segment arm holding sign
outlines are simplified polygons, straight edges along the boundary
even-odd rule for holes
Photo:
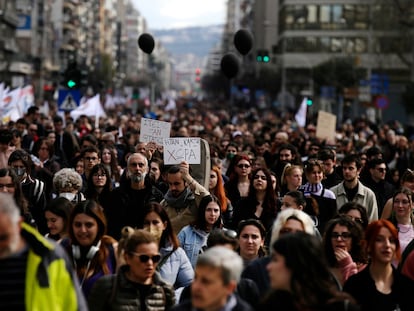
[[[190,167],[190,166],[187,161],[182,161],[180,164],[180,170],[183,178],[187,185],[195,195],[196,201],[197,206],[198,206],[202,198],[210,194],[209,191],[200,184],[191,176],[189,171]]]

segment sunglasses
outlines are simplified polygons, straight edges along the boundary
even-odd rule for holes
[[[266,181],[267,179],[267,177],[262,175],[255,175],[254,178],[256,180],[260,179]]]
[[[157,254],[158,255],[151,256],[143,254],[139,254],[134,252],[131,252],[130,254],[136,257],[138,257],[141,263],[146,263],[151,259],[153,263],[158,263],[160,261],[161,257],[161,255]]]
[[[246,169],[251,167],[250,166],[249,164],[238,164],[237,167],[241,169],[246,168]]]

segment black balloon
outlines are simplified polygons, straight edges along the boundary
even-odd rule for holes
[[[253,38],[250,32],[246,30],[241,29],[236,32],[234,38],[234,44],[237,50],[243,55],[245,55],[249,53],[252,48],[253,44]]]
[[[222,59],[221,60],[220,66],[223,73],[226,77],[230,79],[238,75],[239,69],[239,61],[237,57],[232,53],[227,53],[229,54],[224,55]]]
[[[143,35],[142,33],[138,39],[138,44],[141,50],[146,53],[149,54],[151,54],[154,48],[155,44],[153,37],[149,34],[148,33],[144,33]]]

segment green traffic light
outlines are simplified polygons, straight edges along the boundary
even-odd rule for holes
[[[257,62],[262,62],[263,60],[262,55],[261,57],[260,55],[256,57]]]
[[[313,102],[312,99],[307,99],[307,104],[308,106],[312,106]]]
[[[72,88],[76,86],[76,82],[72,80],[70,80],[67,82],[67,86],[70,88]]]
[[[270,57],[268,55],[264,55],[266,56],[263,56],[263,62],[268,63],[270,61]]]

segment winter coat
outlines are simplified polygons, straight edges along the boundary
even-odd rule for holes
[[[180,247],[174,250],[173,249],[172,245],[168,245],[160,248],[161,260],[159,263],[157,268],[162,278],[169,283],[173,285],[176,291],[176,299],[178,302],[182,289],[192,283],[194,276],[194,271],[188,258],[184,250]]]
[[[120,311],[135,310],[139,311],[143,309],[141,305],[142,301],[145,301],[145,309],[149,311],[158,311],[169,310],[175,303],[175,297],[173,287],[164,281],[156,271],[153,277],[153,283],[150,287],[147,296],[143,299],[137,285],[126,277],[126,273],[130,267],[126,265],[121,267],[118,273],[113,275],[108,275],[101,278],[96,282],[92,290],[88,299],[89,311]]]

